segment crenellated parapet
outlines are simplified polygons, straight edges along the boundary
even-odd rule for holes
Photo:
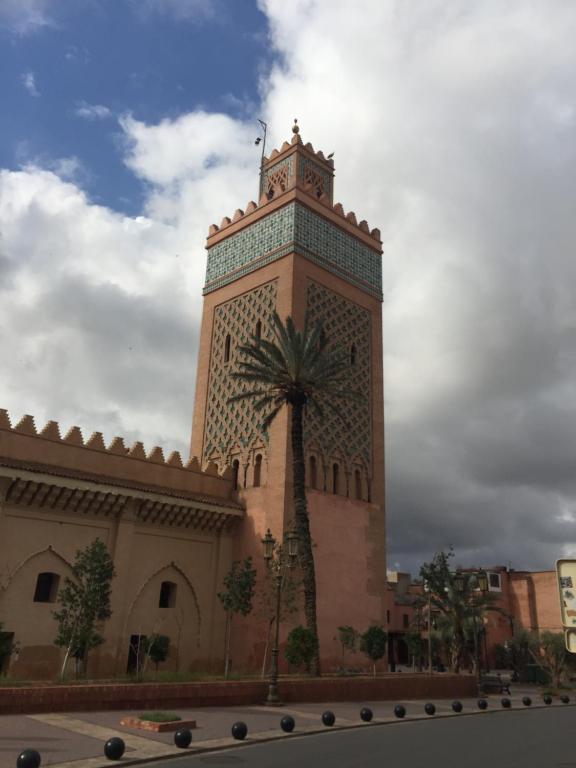
[[[351,225],[374,240],[377,244],[381,244],[381,231],[377,228],[371,228],[366,220],[357,221],[355,211],[346,212],[340,202],[332,204],[328,196],[323,192],[319,197],[315,193],[315,188],[311,182],[296,186],[307,194],[317,199],[320,204]],[[237,209],[232,218],[225,216],[219,226],[215,224],[210,225],[207,238],[211,238],[216,234],[225,232],[232,225],[244,220],[250,224],[250,215],[265,206],[272,200],[286,191],[273,189],[270,196],[263,195],[258,205],[252,200],[246,205],[245,209]]]
[[[194,457],[185,462],[178,451],[172,451],[166,458],[160,445],[147,450],[139,440],[128,448],[122,437],[114,437],[107,445],[101,432],[95,432],[85,439],[79,426],[72,426],[64,433],[56,421],[48,421],[43,428],[38,430],[32,415],[25,415],[13,424],[7,411],[0,408],[0,466],[41,470],[57,475],[77,477],[131,487],[140,486],[185,497],[205,497],[219,503],[230,503],[237,506],[233,498],[232,469],[228,467],[221,472],[216,464],[210,464],[203,470],[198,458]]]

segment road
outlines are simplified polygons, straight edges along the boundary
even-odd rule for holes
[[[403,768],[576,768],[576,707],[553,707],[549,709],[504,711],[436,720],[405,721],[387,725],[372,725],[350,730],[329,732],[299,737],[295,734],[287,739],[267,743],[242,746],[215,753],[208,753],[147,764],[161,768],[196,768],[236,766],[250,768],[379,768],[385,766],[397,766]]]

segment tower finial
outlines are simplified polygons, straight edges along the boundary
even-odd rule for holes
[[[292,126],[292,130],[294,134],[298,134],[299,132],[299,127],[297,124],[298,121],[296,117],[294,120],[294,125]]]

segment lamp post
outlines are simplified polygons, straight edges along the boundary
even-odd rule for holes
[[[456,590],[462,593],[465,591],[465,585],[467,580],[473,584],[477,590],[484,594],[488,591],[488,578],[485,571],[481,570],[473,573],[467,574],[458,572],[455,576],[454,581]],[[477,681],[480,682],[481,670],[480,672],[479,642],[477,622],[477,613],[472,601],[473,632],[474,646],[474,657]]]
[[[279,639],[281,604],[282,587],[284,572],[293,566],[298,555],[298,537],[292,527],[284,536],[284,547],[280,545],[276,546],[276,542],[269,528],[262,542],[264,549],[264,558],[274,578],[276,593],[275,628],[274,645],[272,649],[272,657],[268,693],[265,705],[280,706],[282,703],[278,695],[278,673]]]
[[[432,664],[432,638],[431,634],[432,626],[432,595],[431,588],[429,582],[424,581],[424,589],[428,594],[428,671],[429,675],[433,675]]]
[[[475,573],[477,587],[484,596],[488,591],[489,587],[488,582],[488,577],[486,572],[482,570]],[[478,681],[480,681],[481,670],[480,669],[480,655],[478,649],[477,662],[477,669]],[[487,665],[486,642],[485,626],[483,622],[485,653],[485,660]],[[476,613],[475,616],[475,634],[477,638],[476,643],[477,649],[479,645],[479,639],[476,630]]]

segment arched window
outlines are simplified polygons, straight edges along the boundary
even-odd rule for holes
[[[261,476],[262,458],[262,454],[257,454],[255,458],[253,480],[253,487],[260,487],[261,483]]]
[[[232,464],[233,476],[233,489],[236,490],[238,489],[239,467],[239,460],[235,459]]]
[[[339,466],[336,462],[333,465],[333,486],[332,491],[335,495],[339,493]]]
[[[225,339],[224,350],[224,361],[225,363],[229,362],[230,358],[231,341],[231,337],[228,333]]]
[[[52,603],[56,601],[60,578],[58,574],[50,572],[43,572],[38,574],[34,595],[34,602]]]
[[[176,601],[177,584],[169,581],[163,581],[161,584],[159,599],[159,608],[174,608]]]
[[[315,456],[311,456],[309,460],[309,486],[313,489],[317,489],[317,464]]]
[[[262,324],[260,320],[258,320],[255,327],[255,337],[258,343],[260,342],[262,329]]]
[[[355,344],[352,344],[350,350],[350,364],[352,367],[355,366],[356,362],[356,357],[357,353]]]
[[[354,473],[355,491],[355,498],[361,500],[362,498],[362,480],[361,473],[359,469],[355,469]]]
[[[320,350],[324,349],[327,343],[327,337],[324,328],[321,328],[319,339],[319,346]]]

